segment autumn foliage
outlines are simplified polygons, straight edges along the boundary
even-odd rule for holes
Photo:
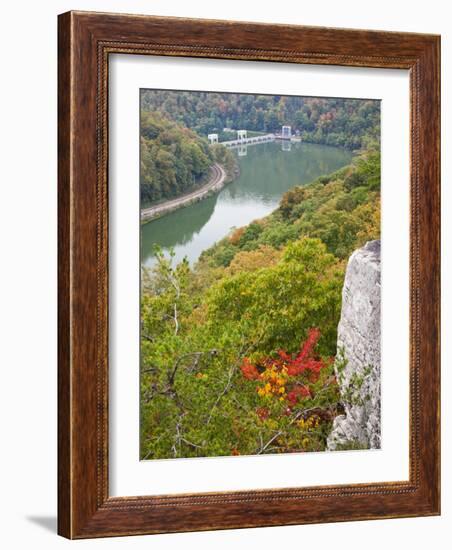
[[[334,396],[337,395],[337,382],[334,374],[332,358],[322,358],[315,350],[321,335],[319,328],[311,328],[297,353],[293,354],[280,350],[272,356],[253,362],[246,356],[240,366],[242,376],[247,382],[254,384],[260,403],[255,412],[260,423],[264,426],[274,427],[285,423],[291,435],[287,437],[277,437],[274,442],[277,452],[316,450],[322,449],[323,442],[332,420],[337,413]]]
[[[156,266],[150,271],[144,270],[142,279],[140,453],[142,459],[178,458],[325,451],[335,417],[344,413],[343,401],[336,379],[337,366],[332,357],[336,352],[345,262],[354,249],[379,236],[379,153],[370,151],[356,158],[351,166],[293,190],[282,198],[281,207],[265,218],[238,229],[204,252],[194,267],[185,260],[176,264],[172,250],[167,258],[161,250],[156,253]]]
[[[326,362],[321,358],[314,355],[314,349],[320,337],[320,330],[316,328],[311,328],[305,341],[301,346],[299,353],[293,356],[282,350],[278,350],[277,357],[264,359],[259,365],[252,364],[250,360],[245,357],[240,367],[244,379],[261,382],[257,385],[257,393],[262,397],[275,396],[293,406],[307,398],[312,397],[312,384],[318,381],[320,371],[328,366],[331,362]],[[262,408],[258,413],[259,418],[263,416]]]

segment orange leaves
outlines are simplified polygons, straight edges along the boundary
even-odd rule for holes
[[[241,227],[237,229],[229,236],[229,240],[231,244],[236,245],[238,244],[245,230],[245,227]]]

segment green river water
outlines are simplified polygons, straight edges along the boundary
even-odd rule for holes
[[[158,243],[166,252],[170,247],[174,249],[176,263],[186,256],[192,265],[197,260],[202,252],[227,235],[232,228],[247,225],[252,221],[268,214],[276,208],[284,192],[297,185],[307,184],[322,175],[330,173],[350,163],[352,156],[351,152],[339,148],[303,143],[290,143],[278,141],[246,147],[238,157],[240,168],[240,176],[233,182],[225,186],[220,192],[201,201],[168,214],[141,226],[141,260],[143,265],[150,267],[154,262],[153,246]]]

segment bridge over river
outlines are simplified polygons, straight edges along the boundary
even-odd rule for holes
[[[220,144],[225,146],[229,148],[233,148],[238,147],[245,145],[249,145],[268,142],[271,142],[275,140],[275,134],[270,133],[270,134],[261,135],[252,137],[243,137],[239,139],[219,142]]]

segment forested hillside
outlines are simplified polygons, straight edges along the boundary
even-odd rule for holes
[[[221,162],[232,175],[235,166],[233,154],[222,146],[209,147],[207,140],[200,137],[193,131],[165,117],[161,113],[153,112],[143,112],[141,116],[141,146],[140,187],[141,197],[143,201],[148,203],[181,195],[204,181],[209,173],[209,167],[215,162]]]
[[[239,252],[249,253],[267,246],[276,249],[303,236],[318,238],[324,243],[328,251],[338,258],[343,259],[347,258],[355,248],[376,237],[380,226],[380,152],[372,151],[357,157],[354,163],[332,174],[321,177],[309,185],[295,188],[289,191],[283,196],[278,209],[272,214],[245,227],[236,229],[232,234],[204,253],[201,258],[201,264],[206,263],[217,266],[229,266]]]
[[[316,98],[289,96],[277,96],[204,92],[191,92],[144,90],[141,94],[141,107],[144,112],[158,111],[204,136],[211,132],[221,132],[225,127],[263,132],[276,132],[281,130],[281,126],[286,124],[291,125],[294,132],[299,131],[303,140],[310,142],[345,147],[351,149],[367,147],[371,141],[378,142],[380,137],[380,105],[378,100],[363,100],[332,98]]]
[[[297,187],[285,194],[276,212],[245,227],[235,229],[218,244],[205,252],[193,269],[186,260],[174,266],[171,258],[157,250],[157,265],[151,272],[143,271],[142,322],[141,430],[141,459],[316,451],[324,450],[333,419],[343,411],[333,369],[345,263],[352,251],[367,241],[379,238],[380,192],[380,154],[370,150],[356,158],[352,165],[303,187]]]

